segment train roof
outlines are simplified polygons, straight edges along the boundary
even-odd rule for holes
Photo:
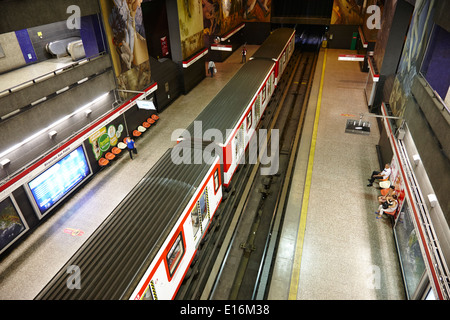
[[[274,30],[252,56],[251,59],[259,58],[263,58],[272,59],[278,60],[284,48],[291,37],[295,33],[295,29],[285,28],[280,28],[275,30]]]
[[[73,256],[36,298],[54,300],[92,300],[96,299],[109,300],[128,299],[166,239],[173,227],[195,193],[211,166],[202,160],[202,153],[191,152],[191,158],[192,164],[174,164],[171,158],[172,150],[178,151],[178,145],[167,151],[140,181],[128,194],[94,233]],[[66,282],[69,277],[66,269],[72,265],[79,266],[81,274],[81,289],[68,289]]]
[[[211,101],[198,116],[186,129],[191,138],[200,138],[193,135],[198,131],[194,131],[195,122],[200,121],[202,126],[202,137],[204,132],[209,129],[219,129],[225,141],[215,141],[218,143],[225,143],[228,137],[227,134],[227,129],[232,129],[237,126],[242,114],[255,97],[263,82],[276,62],[268,60],[253,60],[246,62],[233,77]]]

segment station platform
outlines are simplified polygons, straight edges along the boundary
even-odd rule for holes
[[[360,72],[359,62],[339,61],[338,56],[344,54],[354,54],[354,51],[321,48],[315,72],[291,185],[290,192],[268,296],[268,300],[405,300],[404,287],[390,218],[375,219],[380,191],[375,187],[366,187],[372,171],[380,169],[376,147],[380,137],[376,118],[370,118],[371,128],[369,135],[345,133],[347,118],[359,120],[359,114],[368,112],[364,89],[369,74]]]
[[[372,121],[371,135],[360,135],[345,133],[346,114],[357,114],[367,111],[364,93],[367,74],[360,72],[358,63],[337,61],[338,55],[352,53],[352,51],[321,49],[298,153],[294,179],[292,184],[277,257],[268,299],[279,300],[369,299],[405,299],[402,278],[389,219],[376,219],[378,189],[366,187],[370,173],[379,167],[376,147],[379,137],[376,121]],[[208,76],[190,92],[177,98],[169,107],[159,114],[160,118],[155,126],[136,141],[138,155],[132,160],[125,154],[114,165],[101,171],[75,193],[44,222],[15,247],[0,263],[0,300],[32,300],[89,237],[164,153],[177,142],[170,138],[175,129],[185,129],[241,67],[241,58],[239,48],[224,62],[215,64],[219,72],[212,78]],[[246,45],[249,57],[257,50],[258,46]]]

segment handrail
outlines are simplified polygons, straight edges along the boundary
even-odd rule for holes
[[[446,300],[450,299],[450,272],[440,245],[438,238],[436,234],[422,194],[418,186],[418,183],[410,163],[407,157],[405,147],[403,141],[398,140],[399,147],[399,155],[402,159],[400,160],[405,164],[406,168],[405,172],[411,186],[412,195],[415,197],[414,201],[417,205],[419,212],[418,218],[420,219],[420,224],[419,228],[423,228],[425,239],[424,240],[430,250],[430,256],[433,263],[429,267],[434,269],[438,276],[438,281],[441,288],[435,288],[440,290]]]
[[[17,85],[15,85],[7,89],[0,91],[0,97],[6,92],[12,93],[14,89],[19,87],[22,86],[27,83],[32,82],[35,84],[40,81],[36,80],[46,77],[50,75],[54,76],[63,71],[68,71],[66,70],[71,69],[81,64],[97,59],[106,54],[106,52],[105,51],[93,56],[85,58],[81,60],[76,61],[66,66],[56,69],[53,71],[43,74],[38,77],[28,80],[25,81]]]

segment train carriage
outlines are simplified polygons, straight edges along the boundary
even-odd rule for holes
[[[222,199],[222,186],[228,187],[274,91],[285,65],[293,53],[294,29],[287,29],[280,32],[276,31],[264,42],[257,57],[246,63],[241,68],[184,132],[176,146],[165,153],[153,167],[122,201],[95,232],[38,295],[36,299],[114,300],[121,299],[173,299],[177,292],[193,260],[201,240],[205,236]]]
[[[179,141],[190,139],[197,141],[213,140],[222,148],[224,171],[224,187],[228,186],[249,142],[274,90],[274,74],[275,62],[268,60],[256,60],[251,63],[245,64],[214,98],[180,137]]]
[[[201,239],[204,235],[222,199],[222,171],[218,155],[209,164],[201,161],[202,152],[191,151],[191,163],[176,163],[177,146],[165,153],[162,157],[124,199],[105,221],[58,273],[36,298],[41,299],[109,300],[126,299],[173,299],[194,257]],[[74,267],[79,271],[79,284],[75,272],[71,275],[66,272]]]
[[[283,73],[288,62],[294,51],[295,45],[295,30],[288,28],[281,28],[274,30],[271,34],[249,59],[250,61],[254,59],[269,59],[273,60],[276,64],[275,69],[275,85],[277,85],[280,78]]]
[[[249,62],[244,65],[205,108],[180,137],[178,141],[189,139],[204,141],[213,139],[222,149],[224,169],[224,186],[229,187],[233,175],[239,164],[243,162],[244,153],[249,143],[274,91],[279,78],[282,74],[286,65],[293,53],[295,42],[295,30],[284,28],[274,31],[255,53]]]

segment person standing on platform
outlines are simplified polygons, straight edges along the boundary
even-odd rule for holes
[[[242,50],[242,59],[241,63],[245,63],[246,61],[246,57],[247,51],[245,45]]]
[[[375,179],[386,180],[388,179],[391,173],[391,169],[389,164],[386,164],[384,170],[380,172],[381,171],[373,171],[370,179],[368,179],[369,183],[367,186],[372,186]]]
[[[209,60],[208,68],[209,72],[211,75],[211,77],[213,77],[215,72],[216,72],[216,68],[215,63],[211,60],[210,62]]]
[[[133,153],[136,154],[138,153],[136,148],[136,144],[135,144],[134,140],[129,137],[127,137],[126,142],[129,153],[131,160],[133,160]]]

